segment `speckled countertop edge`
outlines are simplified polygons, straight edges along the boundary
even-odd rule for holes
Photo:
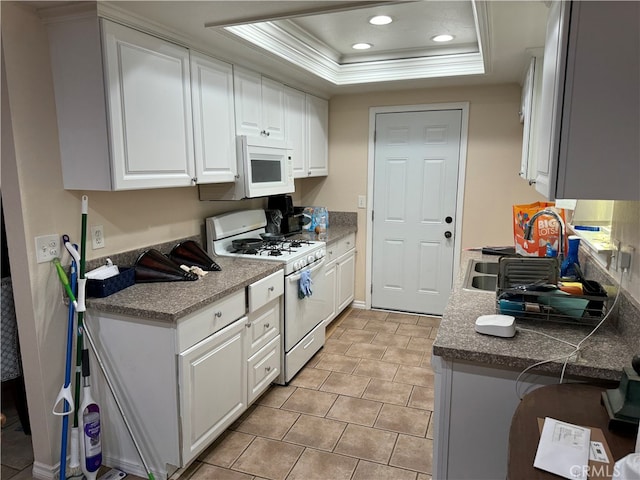
[[[518,331],[515,337],[506,339],[478,334],[474,329],[477,316],[495,313],[495,293],[480,291],[469,291],[462,288],[468,262],[473,259],[496,262],[498,258],[471,251],[463,251],[461,259],[461,272],[456,280],[433,346],[433,354],[449,359],[455,359],[520,370],[539,362],[570,354],[572,347],[533,332]],[[619,380],[623,366],[629,365],[633,354],[626,340],[615,327],[606,323],[588,342],[576,361],[572,360],[567,364],[566,375],[588,379]],[[517,326],[543,332],[575,344],[591,331],[591,327],[578,326],[519,319]],[[534,370],[559,374],[563,368],[564,358],[538,366]]]

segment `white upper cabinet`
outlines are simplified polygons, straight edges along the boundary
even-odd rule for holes
[[[640,129],[640,40],[640,2],[551,2],[544,56],[542,87],[541,117],[538,128],[539,150],[537,161],[536,189],[549,199],[562,198],[633,200],[640,200],[640,142],[638,133]]]
[[[259,136],[279,140],[285,140],[285,116],[284,85],[264,77],[258,73],[236,67],[234,71],[236,121],[236,135]]]
[[[307,140],[306,144],[308,164],[308,176],[328,176],[328,101],[312,95],[306,94],[306,101],[307,131]]]
[[[306,97],[305,93],[289,87],[285,87],[284,93],[285,109],[285,140],[292,150],[293,168],[294,178],[308,177],[308,162],[306,158],[306,114],[305,110],[306,106]]]
[[[195,157],[195,168],[197,183],[234,182],[237,172],[233,86],[233,69],[231,65],[192,51],[191,56],[191,85],[193,100],[193,122]]]
[[[191,185],[194,172],[191,97],[188,49],[94,16],[49,24],[50,44],[64,185],[65,189],[106,190],[121,190],[181,186]]]
[[[536,163],[537,139],[536,135],[538,122],[540,117],[539,111],[540,107],[541,90],[542,70],[542,56],[532,56],[524,79],[520,115],[521,120],[523,124],[523,143],[520,172],[519,173],[520,177],[532,183],[535,179],[536,173]]]

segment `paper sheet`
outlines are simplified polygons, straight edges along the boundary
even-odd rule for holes
[[[587,476],[590,447],[590,429],[567,423],[547,417],[546,416],[534,462],[534,467],[550,472],[568,479],[586,480]]]

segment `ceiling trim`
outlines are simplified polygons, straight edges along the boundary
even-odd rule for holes
[[[467,75],[477,75],[486,73],[490,65],[489,38],[489,24],[486,1],[471,1],[478,40],[478,52],[386,60],[371,60],[349,63],[340,63],[336,55],[321,42],[315,41],[307,35],[298,35],[297,30],[291,29],[291,24],[286,28],[274,22],[262,22],[250,24],[225,26],[223,30],[267,51],[304,69],[321,78],[339,86],[374,82],[417,79]]]

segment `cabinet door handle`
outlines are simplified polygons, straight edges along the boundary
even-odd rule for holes
[[[221,318],[222,316],[222,312],[220,311],[216,311],[218,312],[215,312],[214,316],[217,318]]]
[[[267,366],[266,368],[265,366],[265,371],[267,372],[271,372],[270,371],[272,367],[271,366]]]
[[[275,289],[275,287],[273,286],[271,286],[267,289],[271,292],[273,292]]]
[[[245,323],[246,328],[250,328],[251,326],[251,322],[249,321],[247,321],[246,325]]]
[[[265,325],[264,323],[264,328],[267,329],[271,326],[269,325],[271,324],[267,323]]]

